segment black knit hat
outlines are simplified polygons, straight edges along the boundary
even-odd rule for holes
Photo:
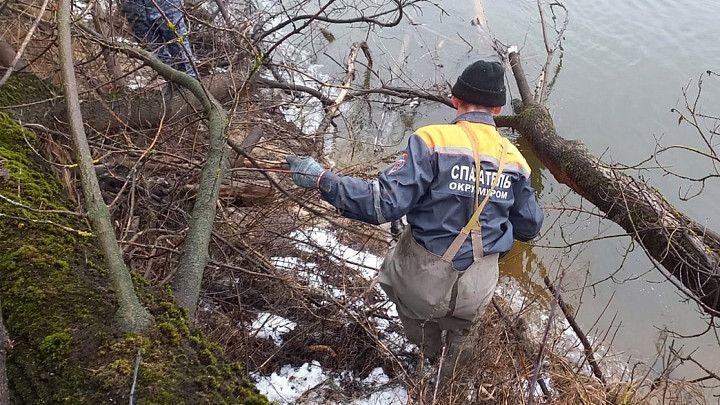
[[[451,92],[453,96],[468,103],[488,107],[496,107],[505,105],[506,101],[506,91],[504,81],[504,69],[501,63],[497,62],[489,62],[480,60],[475,62],[467,67],[462,73],[453,87]]]

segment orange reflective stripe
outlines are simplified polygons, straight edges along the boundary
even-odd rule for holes
[[[457,153],[459,148],[467,150],[465,154],[474,156],[478,154],[482,157],[486,156],[499,160],[499,147],[503,137],[497,133],[497,129],[490,125],[479,123],[471,123],[474,125],[469,130],[476,135],[477,146],[474,153],[469,138],[460,135],[463,133],[461,126],[467,126],[469,121],[460,121],[455,124],[439,124],[422,127],[416,130],[415,135],[421,138],[428,148],[437,153]],[[519,166],[524,171],[530,173],[531,169],[526,160],[513,144],[509,144],[506,164]]]

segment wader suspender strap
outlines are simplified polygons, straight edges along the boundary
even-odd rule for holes
[[[497,174],[494,179],[490,188],[482,201],[478,206],[479,188],[480,166],[479,148],[475,136],[466,128],[458,123],[458,125],[465,132],[471,143],[475,162],[475,211],[470,219],[453,241],[443,256],[443,260],[452,261],[455,256],[468,236],[472,234],[472,238],[473,256],[476,261],[479,258],[483,257],[483,246],[481,234],[481,226],[479,222],[479,216],[499,181],[501,175],[503,171],[507,155],[507,151],[508,147],[506,138],[502,137],[502,151]]]

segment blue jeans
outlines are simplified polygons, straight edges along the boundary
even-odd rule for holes
[[[193,55],[187,37],[188,30],[185,21],[182,8],[182,0],[125,0],[122,5],[122,13],[130,24],[134,38],[148,50],[157,54],[160,60],[176,69],[195,77],[197,76],[192,66]],[[175,31],[170,27],[167,20],[174,24]],[[182,38],[182,44],[178,42],[178,38]]]

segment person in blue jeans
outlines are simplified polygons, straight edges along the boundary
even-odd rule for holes
[[[136,40],[148,50],[157,54],[160,60],[174,68],[196,78],[197,74],[193,66],[194,57],[187,37],[188,31],[183,12],[182,0],[125,0],[122,5],[122,13],[131,25],[132,33]]]

